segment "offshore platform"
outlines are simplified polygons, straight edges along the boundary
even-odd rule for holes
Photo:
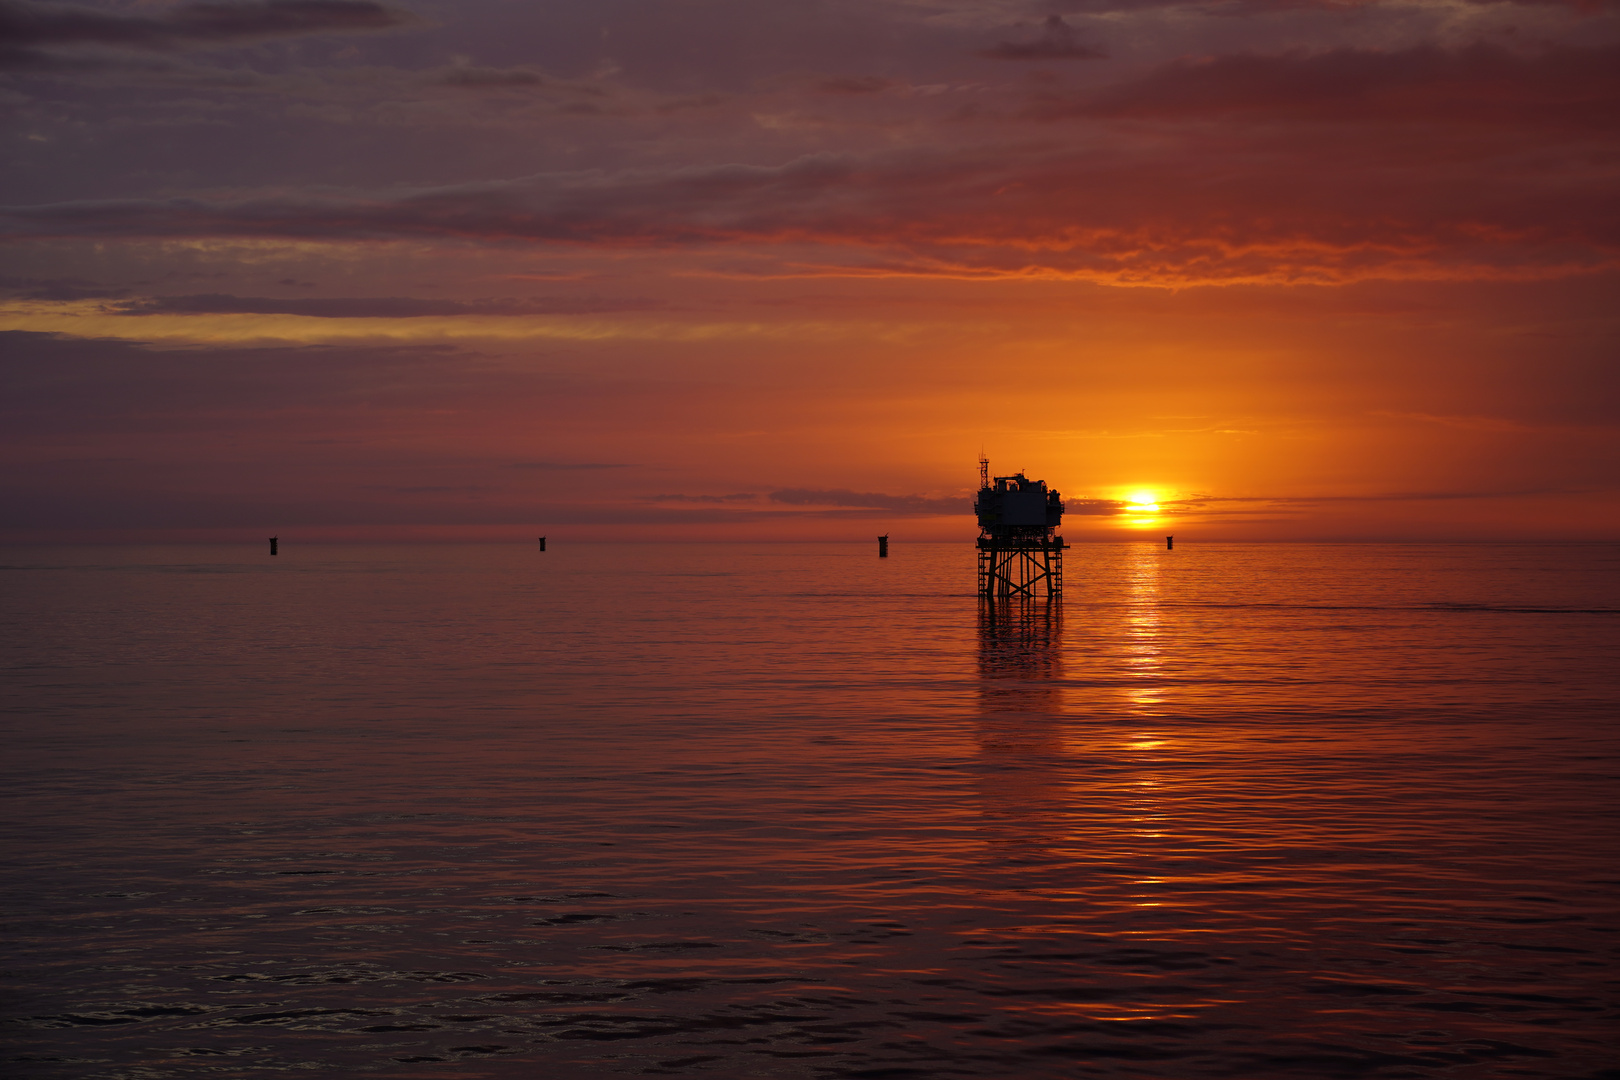
[[[980,457],[980,485],[975,508],[981,532],[977,541],[979,592],[985,596],[1034,598],[1042,585],[1047,598],[1062,594],[1062,554],[1067,545],[1055,531],[1060,525],[1064,507],[1059,491],[1048,491],[1044,481],[1031,481],[1022,474],[990,478],[988,458]]]

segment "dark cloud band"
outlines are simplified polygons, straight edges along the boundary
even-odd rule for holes
[[[73,56],[72,50],[84,46],[149,52],[214,47],[272,39],[379,31],[407,25],[419,21],[411,13],[369,0],[247,0],[229,3],[185,3],[156,14],[133,14],[67,3],[41,3],[34,0],[0,0],[0,68],[62,70],[96,63]]]
[[[1020,42],[1004,41],[991,48],[982,51],[979,55],[991,59],[1037,61],[1099,59],[1107,55],[1101,47],[1083,43],[1059,15],[1052,15],[1047,18],[1038,37],[1032,40]]]
[[[879,509],[893,513],[913,515],[958,515],[971,513],[970,500],[964,497],[944,498],[932,498],[916,495],[891,495],[840,489],[784,489],[771,492],[768,497],[771,501],[790,505]]]
[[[62,46],[87,44],[148,49],[169,49],[193,45],[386,29],[415,21],[408,13],[368,0],[264,0],[228,3],[186,3],[154,15],[137,15],[72,4],[34,2],[30,0],[3,0],[0,4],[0,36],[13,46]]]

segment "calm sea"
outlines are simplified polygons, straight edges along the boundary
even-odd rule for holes
[[[1087,545],[1070,550],[1062,606],[980,607],[970,545],[795,545],[307,546],[288,538],[274,560],[257,547],[14,549],[4,552],[5,1070],[16,1077],[169,1078],[304,1075],[518,1080],[629,1075],[741,1078],[1620,1078],[1617,1012],[1620,549],[1613,545]]]

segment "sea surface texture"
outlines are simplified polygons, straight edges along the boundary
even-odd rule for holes
[[[377,1077],[538,1079],[631,1076],[750,1078],[1620,1078],[1618,725],[1620,550],[1612,545],[1076,545],[1062,603],[986,606],[975,596],[972,545],[791,545],[309,546],[285,537],[278,557],[256,547],[12,549],[0,555],[5,683],[4,1074],[24,1078]]]

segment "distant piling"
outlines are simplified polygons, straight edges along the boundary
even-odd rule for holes
[[[269,545],[269,554],[275,557],[278,553],[278,537],[272,537],[268,539]]]
[[[1166,550],[1173,550],[1174,544],[1174,539],[1173,535],[1166,535]]]
[[[889,535],[882,535],[877,538],[878,542],[878,553],[879,557],[884,558],[888,557],[888,551]]]
[[[538,547],[540,552],[546,552],[546,537],[543,536],[538,538]]]

